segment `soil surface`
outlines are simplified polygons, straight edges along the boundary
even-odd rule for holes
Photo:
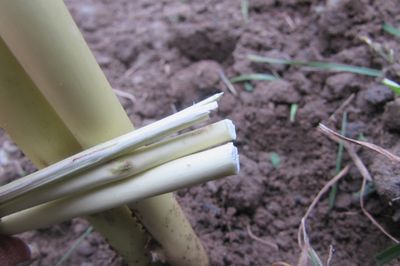
[[[375,78],[346,73],[312,71],[308,69],[278,65],[272,66],[248,61],[246,55],[251,54],[302,60],[318,60],[349,64],[387,70],[387,77],[400,81],[400,65],[388,63],[359,38],[365,36],[392,49],[396,58],[399,54],[400,40],[382,31],[383,21],[398,25],[400,6],[396,0],[370,1],[249,0],[249,17],[247,23],[241,12],[241,0],[178,1],[66,0],[67,5],[113,88],[134,94],[134,101],[121,97],[122,104],[137,127],[150,123],[216,92],[225,91],[218,113],[213,115],[214,120],[227,117],[233,120],[237,127],[241,164],[241,171],[239,175],[178,191],[176,195],[198,235],[202,239],[214,266],[231,265],[268,265],[280,261],[296,266],[300,253],[297,241],[297,231],[301,218],[317,193],[334,174],[338,145],[316,131],[317,123],[324,122],[336,129],[340,129],[343,110],[336,113],[336,120],[327,120],[353,93],[355,98],[344,108],[348,115],[347,136],[357,138],[361,135],[369,141],[387,148],[396,146],[400,131],[400,104],[390,90],[380,85]],[[392,244],[361,212],[357,196],[363,179],[353,165],[350,172],[339,184],[335,207],[330,209],[325,195],[309,218],[307,228],[312,246],[326,261],[331,244],[335,249],[331,265],[375,265],[374,255]],[[87,222],[79,218],[48,228],[21,234],[38,256],[33,265],[54,265],[88,227]],[[95,232],[89,235],[69,258],[66,265],[120,265],[121,261],[102,238]],[[32,166],[4,132],[0,132],[0,171],[2,184],[34,170]],[[392,234],[399,236],[399,213],[374,191],[366,197],[366,208]],[[246,85],[239,83],[235,84],[237,95],[232,94],[220,78],[221,70],[228,77],[251,73],[273,73],[282,79],[274,81],[253,81]],[[390,169],[380,169],[385,160],[377,160],[375,153],[360,149],[358,153],[368,168],[373,168],[372,174],[381,177],[393,173]],[[291,104],[299,104],[294,122],[289,120]],[[279,155],[280,165],[271,162],[271,155]],[[345,153],[343,165],[352,162]]]

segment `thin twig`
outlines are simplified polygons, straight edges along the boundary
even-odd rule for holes
[[[277,261],[279,262],[274,262],[270,265],[273,266],[292,266],[290,264],[283,261]]]
[[[237,92],[234,86],[229,80],[226,76],[222,69],[220,69],[219,72],[218,71],[220,77],[222,81],[226,86],[231,93],[236,96],[237,96]]]
[[[322,266],[322,264],[321,260],[318,256],[318,255],[315,251],[311,246],[308,236],[306,228],[306,220],[302,217],[301,222],[299,229],[301,229],[301,230],[303,234],[303,239],[304,243],[301,248],[301,252],[299,262],[298,260],[297,266],[307,266],[310,264],[308,263],[311,258],[311,260],[315,259],[318,260],[318,265]]]
[[[365,177],[368,181],[372,181],[372,177],[364,164],[360,158],[357,154],[353,146],[354,145],[350,143],[339,139],[335,137],[332,137],[331,139],[339,143],[343,143],[344,146],[349,155],[353,161],[353,162],[364,178]]]
[[[136,100],[135,96],[133,94],[117,89],[113,89],[113,90],[117,96],[128,99],[129,100],[134,104]]]
[[[293,20],[288,14],[284,13],[283,16],[284,19],[286,23],[287,23],[291,30],[294,30],[296,28],[296,24]]]
[[[353,148],[349,143],[354,143],[373,150],[383,155],[392,160],[396,161],[400,161],[400,157],[399,157],[380,147],[374,144],[362,141],[358,141],[350,138],[345,137],[321,124],[320,124],[319,128],[323,133],[328,135],[332,140],[338,141],[342,140],[346,141],[345,146],[356,166],[363,178],[360,194],[360,206],[362,211],[367,218],[384,234],[389,238],[396,243],[399,243],[399,241],[384,229],[373,217],[364,207],[364,197],[366,182],[372,180],[372,178],[369,172],[361,160],[356,154]]]
[[[330,266],[333,256],[333,255],[335,251],[334,247],[332,246],[334,245],[330,245],[328,258],[326,264],[328,266]]]
[[[272,248],[276,250],[279,250],[279,248],[276,244],[269,241],[263,239],[253,234],[253,232],[251,230],[250,225],[247,225],[247,231],[249,236],[254,240],[259,242]]]
[[[369,172],[368,170],[360,158],[355,151],[352,145],[348,143],[344,143],[344,145],[348,153],[359,171],[363,177],[367,179],[368,181],[372,182],[372,177]]]
[[[337,121],[336,120],[336,115],[344,110],[351,102],[354,99],[355,95],[354,93],[350,95],[334,112],[329,118],[329,120]]]
[[[328,136],[332,139],[336,141],[338,140],[336,139],[343,140],[359,145],[368,148],[377,152],[383,155],[393,161],[400,162],[400,157],[399,157],[385,149],[377,145],[368,142],[362,141],[357,140],[346,137],[338,133],[333,130],[322,124],[319,124],[319,125],[318,129],[323,133]]]
[[[361,208],[365,216],[367,216],[372,223],[384,234],[389,238],[396,243],[399,243],[399,240],[398,240],[385,230],[373,217],[365,208],[364,205],[364,198],[363,196],[365,192],[365,188],[367,179],[364,176],[361,188],[360,203]]]
[[[304,244],[301,239],[303,238],[301,236],[304,229],[302,228],[311,212],[319,201],[323,194],[327,192],[332,185],[334,184],[349,172],[350,166],[346,165],[340,172],[324,185],[324,186],[318,193],[311,204],[308,208],[305,215],[304,215],[302,219],[305,222],[301,224],[298,231],[298,243],[300,248],[302,248]]]

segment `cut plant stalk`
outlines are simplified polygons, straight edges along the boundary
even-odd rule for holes
[[[0,205],[0,217],[47,202],[66,196],[89,190],[102,185],[132,176],[169,161],[219,145],[234,140],[236,137],[233,123],[229,120],[224,120],[213,124],[161,142],[140,149],[130,154],[118,158],[113,161],[107,163],[73,176],[68,176],[60,182],[52,183],[38,188],[25,193],[21,196]],[[41,171],[46,171],[49,167]]]
[[[82,148],[45,99],[2,41],[0,41],[0,90],[0,124],[38,168],[42,168],[77,152]],[[145,255],[145,246],[148,241],[148,237],[143,231],[141,225],[135,222],[129,209],[126,207],[115,212],[120,218],[116,222],[113,232],[115,239],[112,238],[108,241],[114,246],[118,245],[118,252],[127,262],[138,261],[137,265],[148,265],[148,259]],[[120,240],[118,236],[125,236]],[[121,224],[123,220],[126,224]]]
[[[0,34],[18,60],[81,146],[85,149],[133,130],[133,126],[112,91],[109,84],[82,37],[67,9],[61,0],[49,1],[45,0],[27,1],[0,1]],[[142,204],[138,203],[136,207],[141,213],[142,222],[163,247],[170,262],[175,265],[187,265],[195,260],[197,265],[208,265],[208,259],[200,242],[183,214],[177,202],[170,195],[158,197]],[[129,240],[121,229],[119,236],[112,230],[119,230],[113,223],[103,227],[109,220],[120,221],[120,216],[117,220],[114,213],[110,213],[110,219],[106,219],[105,215],[99,215],[88,217],[89,221],[94,225],[95,229],[101,231],[123,256],[130,254],[119,250],[129,250],[133,245],[128,241],[121,245],[120,240]],[[165,217],[157,211],[171,207],[177,210],[176,215]],[[168,217],[175,229],[167,228],[161,224]],[[178,230],[183,237],[177,237]],[[121,226],[128,225],[121,221]]]
[[[132,204],[145,198],[193,185],[220,177],[236,174],[239,169],[237,150],[231,142],[224,145],[180,158],[126,179],[118,181],[105,186],[47,203],[3,217],[0,226],[0,233],[5,234],[14,234],[46,226],[64,221],[79,216],[95,213],[128,203]],[[188,265],[196,265],[195,261]]]
[[[165,118],[138,130],[126,134],[101,144],[95,146],[56,163],[43,170],[37,172],[0,187],[0,202],[11,200],[30,190],[52,182],[57,181],[61,178],[84,170],[124,154],[137,148],[154,142],[164,137],[202,121],[208,118],[208,112],[217,107],[216,102],[210,102],[210,99],[218,99],[218,97],[213,96],[182,111]]]

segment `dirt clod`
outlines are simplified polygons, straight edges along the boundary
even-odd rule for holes
[[[375,106],[383,105],[384,104],[389,101],[393,100],[394,96],[394,92],[387,87],[382,85],[374,85],[372,86],[371,86],[367,89],[365,97],[367,102]]]
[[[396,99],[395,101],[390,102],[386,104],[384,113],[383,118],[383,122],[386,127],[390,130],[399,132],[400,130],[400,119],[398,119],[400,116],[400,99]]]

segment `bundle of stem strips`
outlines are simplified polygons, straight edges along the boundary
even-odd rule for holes
[[[208,257],[175,198],[169,193],[141,200],[146,197],[173,190],[189,184],[188,177],[195,183],[211,178],[234,173],[238,170],[236,150],[231,143],[211,149],[234,138],[231,122],[226,121],[179,137],[164,139],[175,132],[208,118],[208,113],[216,107],[216,96],[171,118],[123,137],[117,138],[134,130],[133,126],[116,97],[62,0],[32,0],[0,1],[0,125],[39,169],[48,168],[1,189],[1,212],[0,233],[10,234],[47,225],[79,215],[92,214],[85,216],[95,230],[100,232],[129,265],[148,265],[150,261],[147,248],[149,238],[153,237],[161,246],[169,263],[173,265],[208,265]],[[214,141],[215,134],[226,140]],[[225,133],[209,133],[216,129]],[[131,209],[140,215],[136,218]],[[69,157],[82,151],[78,156]]]
[[[237,150],[231,142],[236,138],[234,124],[228,119],[173,137],[158,141],[161,138],[186,128],[207,118],[210,111],[216,107],[216,101],[222,94],[217,94],[193,106],[145,127],[93,147],[20,179],[0,187],[0,233],[13,234],[46,226],[79,216],[86,215],[113,208],[123,204],[131,204],[142,199],[220,177],[236,174],[239,168]]]

